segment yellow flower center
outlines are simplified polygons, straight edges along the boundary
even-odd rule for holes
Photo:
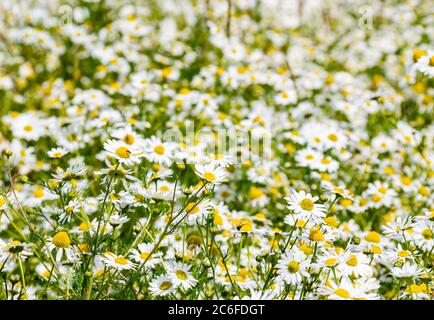
[[[347,299],[350,297],[350,293],[346,290],[342,288],[339,288],[334,291],[334,294],[342,298]]]
[[[132,145],[135,141],[135,139],[133,135],[129,134],[128,134],[124,137],[123,141],[128,144]]]
[[[328,137],[329,140],[334,142],[338,141],[338,136],[335,134],[329,134]]]
[[[190,93],[190,90],[187,88],[184,87],[180,89],[179,93],[183,95],[186,95]]]
[[[24,131],[28,132],[32,132],[33,131],[33,127],[31,125],[27,125],[23,127]]]
[[[221,193],[221,195],[223,198],[227,198],[230,197],[231,193],[229,191],[225,190],[224,189]]]
[[[389,175],[392,175],[394,173],[394,169],[390,167],[385,167],[384,170],[385,173]]]
[[[118,257],[114,259],[114,262],[117,264],[122,265],[126,265],[128,264],[128,260],[123,257]]]
[[[427,55],[427,52],[424,50],[419,49],[415,49],[413,52],[413,61],[416,62],[423,56]]]
[[[304,228],[306,226],[307,222],[301,219],[297,221],[296,226],[299,228]]]
[[[387,188],[382,186],[383,187],[381,187],[377,190],[381,193],[385,194],[387,192]]]
[[[214,223],[217,225],[222,225],[223,223],[223,218],[217,213],[219,212],[214,211]]]
[[[238,224],[237,226],[239,231],[244,232],[248,232],[252,231],[252,223],[250,219],[246,218],[242,218]]]
[[[313,241],[323,241],[324,239],[324,234],[318,229],[314,228],[310,231],[309,235],[309,239]]]
[[[432,67],[434,67],[434,55],[430,57],[429,61],[429,65]]]
[[[401,257],[408,257],[410,254],[410,252],[406,250],[401,250],[403,251],[398,252],[398,256]]]
[[[433,238],[433,232],[428,228],[424,229],[422,232],[422,236],[427,240],[429,240]]]
[[[313,253],[313,249],[312,247],[305,244],[303,244],[299,246],[300,251],[301,251],[307,255],[309,255]]]
[[[327,165],[331,163],[331,160],[327,159],[328,158],[323,158],[321,161],[321,163]]]
[[[115,152],[115,154],[121,158],[126,159],[127,159],[131,156],[131,152],[127,147],[121,146],[123,147],[119,147]]]
[[[405,185],[408,186],[412,183],[412,179],[411,178],[406,176],[402,176],[401,178],[401,182]]]
[[[376,231],[372,231],[370,232],[366,235],[365,239],[369,242],[379,243],[381,239],[379,233],[375,232]]]
[[[84,232],[88,232],[90,230],[91,226],[91,224],[90,223],[86,223],[84,222],[80,224],[79,229],[80,231]]]
[[[372,196],[372,200],[375,202],[380,202],[382,198],[380,196],[376,194],[375,194]]]
[[[289,262],[287,266],[288,272],[293,273],[299,272],[298,271],[300,267],[300,263],[296,261],[292,261],[290,262]]]
[[[427,188],[423,186],[421,186],[418,191],[420,195],[421,194],[423,196],[428,197],[430,193],[428,189],[429,188]]]
[[[61,248],[67,248],[69,247],[71,243],[68,233],[64,231],[60,231],[52,238],[52,242],[56,247]]]
[[[328,74],[325,80],[325,83],[329,85],[333,83],[334,81],[333,75],[329,74],[329,76]]]
[[[116,201],[121,199],[119,195],[115,194],[112,194],[110,197],[111,200]]]
[[[346,262],[347,265],[350,266],[354,267],[357,266],[358,262],[357,256],[353,255],[351,255],[349,259]]]
[[[167,68],[163,68],[162,71],[162,76],[166,78],[167,77],[171,74],[171,70],[168,66]]]
[[[204,175],[203,175],[206,180],[211,181],[215,181],[216,179],[216,177],[214,173],[210,172],[205,172]]]
[[[340,202],[342,206],[347,207],[351,206],[353,202],[352,201],[351,199],[347,199],[343,198]]]
[[[88,244],[84,243],[82,243],[78,245],[79,250],[84,253],[86,253],[90,252],[90,248]]]
[[[160,284],[159,288],[161,288],[159,289],[165,291],[170,289],[172,287],[172,283],[169,281],[164,281]]]
[[[329,227],[336,228],[339,224],[337,220],[334,216],[330,216],[326,218],[325,217],[324,221]]]
[[[360,198],[359,203],[360,206],[365,206],[368,202],[369,201],[365,198]]]
[[[335,259],[337,258],[329,258],[324,261],[325,265],[330,266],[331,266],[335,265],[337,260]]]
[[[163,155],[164,154],[165,150],[164,146],[160,145],[159,145],[155,147],[154,148],[154,152],[160,155]]]
[[[181,280],[186,280],[188,277],[186,273],[182,270],[177,270],[175,273],[177,278]]]
[[[199,206],[194,203],[189,203],[186,207],[186,212],[189,214],[195,214],[199,212],[200,210]]]
[[[420,287],[416,284],[412,284],[408,286],[407,285],[406,292],[407,292],[411,294],[414,294],[422,292],[422,288]]]
[[[308,198],[306,198],[301,201],[300,202],[299,204],[302,209],[306,211],[312,211],[314,207],[314,204],[312,200]]]
[[[375,254],[380,254],[382,251],[380,247],[375,245],[373,245],[371,249],[371,252]]]
[[[144,260],[148,259],[148,257],[150,253],[148,252],[143,252],[140,254],[140,258]]]
[[[41,187],[37,187],[34,191],[33,194],[35,198],[40,198],[44,197],[45,194],[43,189]]]
[[[165,186],[162,186],[161,185],[160,190],[164,192],[167,192],[171,189],[169,187],[164,185]]]
[[[250,199],[257,199],[263,196],[264,194],[261,189],[260,189],[256,187],[252,187],[249,192],[249,195]]]

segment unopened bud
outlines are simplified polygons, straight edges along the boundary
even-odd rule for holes
[[[211,265],[209,261],[210,260],[205,259],[202,261],[202,265],[206,268],[209,268]]]
[[[17,283],[20,281],[20,277],[16,275],[12,274],[14,275],[11,275],[9,279],[11,283],[15,285]]]
[[[6,158],[10,158],[13,154],[12,150],[8,149],[5,149],[3,152],[3,153]]]
[[[362,240],[358,237],[353,237],[352,240],[353,243],[357,245],[359,245],[361,241]]]
[[[23,175],[21,177],[20,175],[17,179],[17,182],[20,183],[24,183],[24,184],[29,182],[29,178],[27,176]]]
[[[185,169],[185,164],[183,163],[178,163],[177,166],[177,168],[182,170]]]
[[[192,192],[191,188],[184,188],[183,191],[184,194],[187,195],[191,195],[192,193]]]

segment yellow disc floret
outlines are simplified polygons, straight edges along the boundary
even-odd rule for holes
[[[52,242],[56,247],[61,248],[69,248],[69,247],[71,243],[68,233],[64,231],[60,231],[52,238]]]

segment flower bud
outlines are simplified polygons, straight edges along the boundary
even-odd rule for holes
[[[10,158],[13,154],[12,150],[8,149],[5,149],[3,152],[3,153],[6,158]]]

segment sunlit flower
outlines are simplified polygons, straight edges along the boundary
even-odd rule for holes
[[[110,140],[104,144],[104,148],[109,154],[111,156],[118,160],[119,162],[128,166],[135,164],[140,163],[143,153],[139,149],[124,142],[114,140]]]
[[[324,205],[316,203],[319,198],[317,197],[313,197],[310,194],[303,191],[298,192],[293,190],[289,196],[285,198],[288,204],[288,208],[293,211],[297,214],[300,215],[300,219],[311,219],[317,223],[321,222],[321,220],[325,215],[325,209]]]
[[[113,267],[119,270],[128,270],[133,269],[135,268],[135,264],[123,256],[117,255],[111,252],[106,252],[103,257],[102,260],[104,263],[111,267]]]

